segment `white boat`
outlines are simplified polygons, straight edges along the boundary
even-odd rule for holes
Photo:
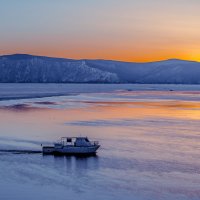
[[[60,141],[56,143],[54,143],[54,146],[43,146],[42,150],[43,154],[77,154],[82,155],[95,154],[97,150],[100,146],[98,141],[91,141],[86,137],[62,137]]]

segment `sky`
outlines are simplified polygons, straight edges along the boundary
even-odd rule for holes
[[[0,0],[0,55],[19,53],[79,59],[81,58],[96,59],[104,59],[143,62],[161,60],[173,58],[200,61],[200,0]]]

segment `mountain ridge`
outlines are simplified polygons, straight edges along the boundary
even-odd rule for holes
[[[77,59],[58,58],[42,56],[38,56],[27,54],[11,54],[9,55],[4,55],[0,56],[0,82],[3,83],[134,83],[149,84],[153,83],[160,84],[200,84],[200,62],[175,59],[171,59],[152,62],[145,62],[141,63],[137,62],[127,62],[111,60],[91,59],[83,59],[75,60]]]
[[[100,61],[111,61],[115,62],[130,63],[140,64],[151,63],[161,62],[170,61],[184,61],[189,62],[200,63],[200,62],[192,60],[188,60],[175,58],[172,58],[160,60],[150,61],[144,62],[124,61],[120,60],[104,59],[98,59],[100,58],[94,59],[85,58],[83,59],[84,58],[76,59],[60,57],[55,57],[40,55],[27,54],[21,53],[17,53],[15,54],[10,54],[0,55],[0,59],[2,57],[8,57],[6,58],[12,57],[16,57],[20,58],[25,57],[30,58],[34,57],[52,59],[60,59],[76,61],[85,60],[89,60],[93,61],[91,60]]]

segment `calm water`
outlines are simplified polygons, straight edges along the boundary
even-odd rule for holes
[[[45,85],[35,84],[0,84],[0,199],[6,200],[45,199],[66,199],[97,199],[154,200],[171,200],[175,199],[186,200],[200,199],[200,86],[162,85],[81,85],[49,84]],[[81,136],[89,136],[92,140],[99,140],[101,146],[96,157],[82,158],[78,157],[52,156],[44,156],[40,154],[18,154],[3,151],[11,150],[41,150],[41,143],[48,144],[57,140],[62,136]],[[37,98],[38,94],[50,97]]]

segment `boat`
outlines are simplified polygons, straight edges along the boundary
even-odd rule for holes
[[[56,154],[73,155],[87,155],[96,154],[97,149],[100,147],[99,142],[97,141],[91,141],[86,137],[62,137],[59,142],[54,143],[54,146],[43,146],[42,149],[43,154]]]

